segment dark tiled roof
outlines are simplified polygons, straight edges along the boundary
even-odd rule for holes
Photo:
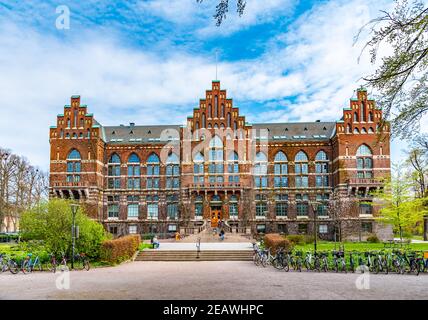
[[[252,124],[252,128],[257,130],[264,129],[268,129],[269,135],[269,140],[288,141],[311,140],[329,140],[333,135],[335,131],[335,122],[297,122],[295,123],[262,123]],[[256,134],[259,136],[259,133]]]
[[[180,130],[180,125],[164,125],[142,126],[138,126],[125,125],[121,126],[107,126],[103,127],[105,138],[106,143],[122,144],[137,143],[135,144],[148,143],[166,143],[172,139],[179,138]]]

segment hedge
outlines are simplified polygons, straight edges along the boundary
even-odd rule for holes
[[[141,239],[139,235],[129,235],[124,237],[123,237],[112,240],[108,240],[103,242],[101,246],[100,255],[101,260],[112,263],[119,263],[126,260],[130,259],[138,249]]]
[[[273,234],[266,234],[264,238],[265,249],[266,248],[270,249],[272,254],[276,254],[277,250],[277,249],[281,247],[285,249],[286,253],[292,250],[293,246],[291,242],[279,234],[271,233]]]

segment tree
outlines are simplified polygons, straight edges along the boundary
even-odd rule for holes
[[[408,153],[408,157],[406,162],[409,166],[411,170],[410,175],[411,178],[414,183],[415,194],[416,198],[422,198],[427,196],[426,176],[428,172],[428,163],[425,155],[421,149],[413,148]]]
[[[389,56],[382,58],[382,62],[378,69],[372,75],[363,78],[368,85],[379,92],[378,102],[384,111],[386,117],[393,116],[393,107],[397,106],[397,114],[395,119],[391,119],[393,132],[397,135],[405,138],[410,137],[414,130],[418,128],[418,120],[427,112],[428,86],[428,8],[420,1],[397,0],[395,8],[392,12],[381,11],[383,15],[371,21],[362,28],[356,38],[357,41],[362,31],[370,26],[371,39],[365,45],[363,50],[369,48],[372,63],[376,63],[379,47],[388,44],[392,46],[393,53]]]
[[[72,225],[72,215],[70,207],[71,201],[60,199],[53,199],[49,201],[42,202],[23,213],[21,219],[21,229],[24,238],[43,240],[47,250],[57,255],[64,253],[70,253],[72,237],[71,235]],[[76,224],[79,228],[79,237],[76,241],[76,251],[87,254],[90,258],[97,258],[99,254],[99,250],[102,242],[108,238],[107,234],[101,224],[88,218],[82,206],[76,213]]]
[[[423,222],[423,215],[427,211],[424,205],[426,199],[420,198],[415,198],[412,192],[412,183],[409,178],[404,175],[404,164],[399,164],[397,165],[393,165],[393,173],[390,181],[386,183],[385,187],[381,190],[375,193],[375,196],[383,207],[379,210],[381,215],[380,220],[393,225],[395,231],[398,231],[401,241],[403,238],[403,231],[412,232]]]
[[[349,198],[341,196],[338,190],[334,190],[334,192],[330,196],[327,207],[328,212],[333,224],[334,228],[334,240],[336,244],[337,235],[339,242],[342,242],[343,234],[343,223],[349,216],[349,214],[352,209],[354,205],[354,201]],[[338,236],[337,232],[338,230]]]
[[[14,225],[12,229],[17,230],[20,216],[23,211],[33,206],[42,200],[47,198],[48,194],[48,174],[30,165],[26,159],[13,154],[8,150],[0,148],[0,228],[9,231],[8,228],[11,223]],[[5,226],[5,220],[9,221]]]
[[[229,10],[229,0],[220,0],[216,7],[216,11],[214,15],[212,16],[215,18],[216,22],[216,26],[220,26],[224,18],[225,20],[226,18],[226,14]],[[245,9],[246,3],[244,0],[236,0],[237,12],[241,17]],[[204,1],[202,0],[195,0],[199,3],[201,3]]]

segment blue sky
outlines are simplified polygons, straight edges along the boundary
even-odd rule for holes
[[[0,93],[2,98],[0,124],[0,145],[26,157],[34,164],[47,170],[49,158],[48,127],[55,124],[56,116],[68,102],[71,95],[80,94],[97,120],[106,125],[133,122],[137,124],[179,124],[184,122],[215,77],[215,51],[219,54],[218,72],[222,85],[250,122],[313,121],[317,119],[332,121],[340,119],[342,108],[347,107],[354,90],[361,84],[361,77],[370,74],[375,68],[365,54],[358,60],[364,38],[354,46],[354,37],[362,25],[378,15],[380,9],[390,9],[394,2],[383,0],[374,2],[360,0],[342,1],[248,0],[244,15],[239,18],[235,12],[234,0],[229,1],[232,7],[223,24],[217,28],[212,17],[217,0],[204,0],[201,5],[192,0],[105,1],[100,0],[78,1],[3,1],[0,5]],[[57,30],[55,23],[58,15],[55,10],[62,4],[70,9],[70,30]],[[393,160],[399,159],[403,143],[397,140],[393,144]]]

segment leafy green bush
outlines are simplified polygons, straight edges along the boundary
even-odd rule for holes
[[[376,236],[378,235],[372,234],[369,236],[368,236],[366,241],[370,243],[379,243],[380,241],[380,239]]]
[[[305,244],[305,239],[303,235],[289,235],[285,238],[288,239],[292,244],[297,245],[301,245]]]
[[[314,243],[314,236],[312,235],[304,235],[304,240],[305,244],[310,244]]]
[[[43,240],[47,251],[59,256],[63,253],[70,254],[72,239],[71,235],[72,223],[72,215],[70,207],[71,202],[66,200],[57,199],[53,199],[48,202],[44,202],[29,210],[22,214],[20,225],[23,235],[23,239],[36,239]],[[107,234],[101,224],[88,218],[85,213],[83,207],[77,211],[75,219],[77,226],[79,226],[79,237],[76,241],[76,252],[85,253],[89,258],[94,259],[98,258],[100,254],[100,249],[102,242],[108,238]]]

